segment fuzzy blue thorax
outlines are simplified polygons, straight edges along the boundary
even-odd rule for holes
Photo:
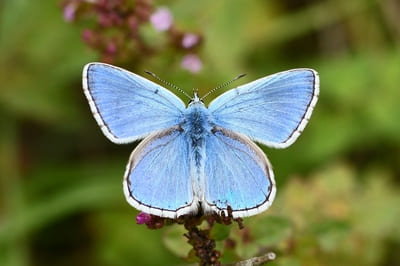
[[[188,140],[189,144],[193,150],[193,158],[196,165],[198,168],[201,164],[201,160],[204,159],[203,153],[205,152],[205,140],[210,133],[213,126],[211,116],[209,110],[205,106],[203,102],[199,99],[196,93],[195,93],[194,97],[186,110],[185,115],[185,122],[181,126]]]

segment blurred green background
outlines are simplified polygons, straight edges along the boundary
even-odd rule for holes
[[[191,93],[193,88],[198,88],[200,95],[241,73],[249,74],[232,86],[236,86],[269,74],[296,67],[310,67],[319,71],[321,83],[320,98],[310,122],[303,134],[293,146],[284,150],[264,149],[274,167],[278,187],[277,198],[270,210],[260,215],[245,219],[246,230],[238,232],[234,225],[229,237],[236,245],[231,249],[221,240],[218,245],[224,254],[223,262],[230,262],[272,250],[277,253],[277,260],[269,265],[400,265],[400,104],[400,2],[396,0],[303,0],[265,1],[223,0],[179,1],[153,1],[155,6],[166,5],[173,14],[175,24],[184,29],[202,34],[203,42],[198,52],[204,67],[199,73],[193,74],[181,68],[179,62],[182,55],[171,49],[125,66],[138,74],[148,69]],[[2,0],[0,7],[0,265],[186,265],[178,256],[184,256],[188,246],[176,227],[153,231],[135,224],[136,211],[125,202],[121,182],[127,159],[136,144],[120,146],[110,143],[102,134],[93,118],[81,88],[81,72],[85,63],[99,60],[99,56],[81,41],[82,26],[65,22],[59,1]],[[151,36],[157,34],[148,27],[144,27],[143,34]]]

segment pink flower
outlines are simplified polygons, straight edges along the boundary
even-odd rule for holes
[[[111,41],[108,44],[107,42],[107,46],[106,49],[107,53],[111,54],[115,54],[117,51],[117,47],[116,43],[115,43]]]
[[[159,7],[150,17],[150,21],[155,29],[158,31],[165,31],[169,29],[172,25],[173,21],[173,17],[168,8],[164,7]]]
[[[134,16],[133,15],[129,17],[128,20],[128,25],[132,31],[136,31],[138,27],[138,19]]]
[[[192,54],[188,54],[182,59],[181,63],[181,67],[193,73],[195,73],[199,72],[202,68],[202,63],[200,59],[197,55]]]
[[[98,24],[103,27],[111,27],[113,24],[112,16],[108,13],[99,13],[98,16]]]
[[[182,39],[182,46],[187,49],[191,48],[192,47],[198,43],[200,39],[198,35],[192,33],[188,33],[184,35]]]
[[[151,215],[143,212],[140,212],[137,216],[136,218],[137,224],[146,224],[150,222],[151,220]]]
[[[94,39],[95,35],[93,31],[89,29],[84,29],[82,32],[82,39],[87,43],[91,43]]]
[[[64,7],[63,14],[65,21],[70,22],[74,21],[77,8],[77,6],[76,2],[70,2]]]

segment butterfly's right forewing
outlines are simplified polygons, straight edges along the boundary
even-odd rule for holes
[[[318,98],[319,92],[319,80],[317,72],[311,69],[293,69],[268,76],[257,80],[226,92],[217,98],[210,104],[209,109],[215,119],[215,125],[241,133],[256,141],[271,147],[280,148],[284,148],[290,145],[294,142],[304,129],[311,115]]]
[[[116,143],[128,143],[144,137],[152,132],[169,128],[181,123],[183,119],[183,113],[185,109],[184,103],[176,96],[166,89],[146,79],[135,74],[117,67],[101,63],[91,63],[86,65],[83,71],[83,88],[95,118],[105,135],[112,141]]]

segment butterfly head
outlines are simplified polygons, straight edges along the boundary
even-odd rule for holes
[[[194,94],[193,92],[194,95],[190,100],[188,104],[188,106],[190,106],[198,104],[204,105],[204,103],[201,97],[200,99],[197,92],[197,90],[194,90]]]

